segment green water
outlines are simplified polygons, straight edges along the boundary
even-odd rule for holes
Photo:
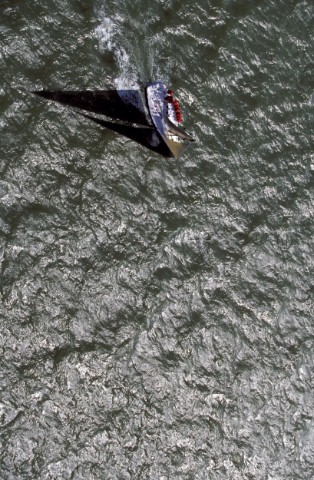
[[[0,188],[1,330],[0,371],[1,479],[210,480],[310,480],[314,479],[313,308],[313,187],[314,183],[313,122],[314,89],[313,36],[314,7],[310,1],[155,1],[2,1],[0,8],[0,133],[1,161]],[[40,99],[29,93],[36,89],[131,88],[149,80],[163,80],[179,97],[186,127],[198,140],[179,161],[166,159],[93,124],[67,108]]]

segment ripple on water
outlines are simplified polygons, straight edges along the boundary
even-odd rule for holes
[[[310,28],[313,8],[309,2],[246,2],[238,1],[183,3],[174,0],[154,2],[94,2],[92,6],[58,0],[54,2],[2,6],[1,55],[2,85],[0,93],[2,162],[0,186],[1,336],[1,421],[4,445],[0,470],[3,478],[102,478],[151,479],[311,479],[313,467],[312,415],[313,407],[313,302],[312,97]],[[138,145],[93,126],[61,106],[43,102],[27,93],[35,89],[129,87],[152,78],[163,79],[175,89],[185,115],[185,124],[198,140],[180,161],[158,158]]]

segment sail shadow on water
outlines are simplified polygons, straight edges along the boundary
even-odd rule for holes
[[[179,125],[182,117],[181,113],[175,113],[176,104],[171,95],[167,93],[165,85],[160,82],[156,82],[147,85],[143,92],[136,90],[116,90],[54,91],[43,90],[32,92],[48,100],[56,101],[61,104],[98,115],[109,117],[110,120],[84,114],[80,114],[99,125],[126,137],[155,152],[166,157],[179,157],[194,139]]]

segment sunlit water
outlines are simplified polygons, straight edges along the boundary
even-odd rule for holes
[[[291,0],[139,1],[2,1],[0,7],[0,124],[1,166],[0,189],[1,324],[0,412],[1,442],[0,479],[247,480],[310,480],[314,479],[313,280],[313,189],[314,183],[313,116],[314,94],[313,31],[314,8],[312,2]],[[198,140],[179,161],[166,159],[93,124],[65,107],[37,98],[30,93],[34,89],[135,88],[149,80],[162,80],[174,89],[182,107],[185,126]]]

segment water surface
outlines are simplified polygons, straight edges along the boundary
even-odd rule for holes
[[[1,169],[0,180],[1,336],[1,447],[0,477],[4,479],[74,479],[305,480],[314,478],[313,237],[313,106],[314,102],[313,25],[314,11],[311,1],[174,1],[77,1],[15,2],[3,0],[0,7],[0,121]],[[198,140],[179,161],[166,159],[97,126],[60,105],[46,102],[30,94],[34,89],[137,88],[142,82],[161,79],[174,89],[181,104],[185,125]]]

